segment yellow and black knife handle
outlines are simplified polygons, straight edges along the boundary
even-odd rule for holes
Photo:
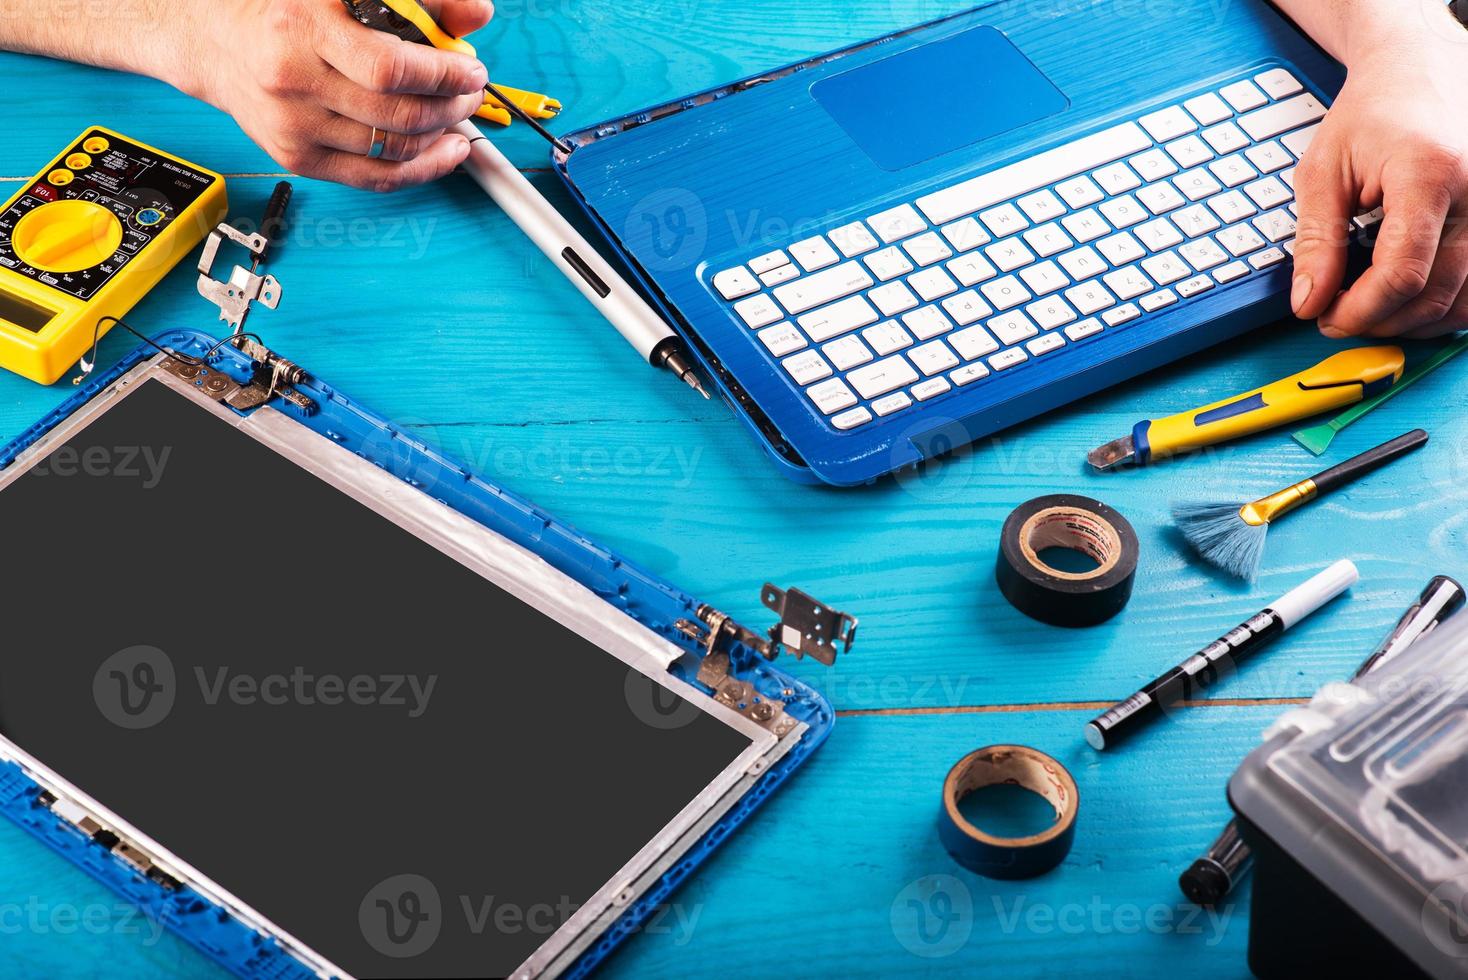
[[[341,0],[356,20],[368,27],[391,34],[411,43],[427,44],[439,49],[453,51],[475,57],[477,53],[472,45],[443,31],[424,7],[415,0]]]

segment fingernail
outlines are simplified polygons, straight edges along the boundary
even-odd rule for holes
[[[1307,274],[1300,274],[1294,277],[1292,288],[1291,299],[1292,308],[1297,314],[1310,297],[1313,287],[1312,278]]]

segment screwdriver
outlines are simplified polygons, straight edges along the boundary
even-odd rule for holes
[[[477,57],[476,49],[468,42],[445,32],[417,0],[341,0],[356,20],[368,27],[391,34],[411,43],[426,44],[439,49]],[[563,109],[559,101],[542,94],[488,83],[484,105],[475,115],[500,125],[509,125],[512,115],[524,122],[559,151],[570,153],[570,148],[536,121],[552,118]]]

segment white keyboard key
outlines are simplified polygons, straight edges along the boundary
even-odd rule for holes
[[[1173,175],[1178,172],[1178,167],[1168,155],[1160,148],[1155,148],[1128,160],[1131,167],[1147,182],[1154,182]]]
[[[913,344],[913,339],[898,323],[889,320],[866,329],[861,335],[877,354],[884,357]]]
[[[778,358],[802,349],[807,346],[806,338],[788,321],[763,329],[758,333],[758,337],[772,355]]]
[[[1248,148],[1245,153],[1249,160],[1260,172],[1268,174],[1292,165],[1295,161],[1289,153],[1285,152],[1278,142],[1272,140],[1262,144]]]
[[[839,338],[825,345],[821,350],[837,370],[843,372],[873,360],[873,354],[856,335],[847,335]]]
[[[1200,167],[1173,178],[1173,182],[1189,201],[1195,202],[1203,199],[1222,190],[1222,186],[1207,169]]]
[[[776,322],[783,319],[783,315],[775,304],[767,295],[762,294],[739,301],[735,305],[735,310],[750,328],[760,328]]]
[[[936,306],[927,306],[902,316],[902,321],[908,330],[921,342],[951,331],[953,324]]]
[[[794,315],[870,287],[875,283],[858,262],[848,262],[841,265],[821,271],[775,289],[774,296],[789,313]]]
[[[936,232],[926,232],[902,243],[903,248],[914,262],[920,267],[925,267],[952,257],[954,253]]]
[[[989,358],[989,366],[996,371],[1002,371],[1013,367],[1029,359],[1023,348],[1015,347],[996,354]]]
[[[1269,176],[1243,187],[1244,191],[1261,210],[1266,210],[1283,205],[1293,200],[1294,195],[1290,191],[1277,177]]]
[[[1065,213],[1066,209],[1059,199],[1050,190],[1043,190],[1022,197],[1016,202],[1032,223],[1039,223],[1051,220]]]
[[[1037,335],[1038,329],[1019,311],[1013,311],[993,318],[987,322],[988,330],[1005,346],[1011,346]]]
[[[807,389],[807,394],[823,414],[830,415],[851,407],[858,400],[850,388],[839,378],[831,378]]]
[[[1183,298],[1188,298],[1213,288],[1215,283],[1206,275],[1197,275],[1179,284],[1176,288],[1177,293]]]
[[[1282,137],[1280,141],[1287,150],[1297,158],[1301,157],[1309,147],[1320,127],[1316,124],[1289,134]]]
[[[994,310],[973,290],[967,290],[943,300],[942,307],[959,326],[966,326],[992,314]]]
[[[1055,222],[1048,223],[1032,228],[1023,234],[1026,243],[1042,258],[1054,255],[1071,247],[1075,244]]]
[[[765,287],[773,287],[792,280],[799,277],[801,271],[791,264],[786,264],[762,274],[759,279]]]
[[[1194,271],[1174,252],[1169,251],[1143,260],[1141,264],[1148,275],[1158,286],[1166,286],[1191,276]]]
[[[1256,143],[1322,119],[1326,113],[1326,107],[1311,94],[1302,94],[1257,110],[1241,117],[1238,123]]]
[[[1129,227],[1147,219],[1150,215],[1135,198],[1129,194],[1105,202],[1099,206],[1102,213],[1112,226],[1120,230]]]
[[[922,270],[908,277],[907,282],[924,301],[932,301],[957,291],[958,287],[952,278],[939,266]]]
[[[1373,210],[1357,216],[1351,220],[1356,229],[1363,232],[1371,230],[1378,226],[1384,219],[1384,208],[1378,207]]]
[[[760,284],[752,274],[743,265],[716,274],[713,278],[713,285],[723,298],[730,301],[746,296],[759,290]]]
[[[1271,98],[1279,100],[1303,91],[1303,86],[1290,72],[1283,68],[1274,68],[1255,76],[1255,81]]]
[[[1213,93],[1206,93],[1200,96],[1187,100],[1184,105],[1188,112],[1204,126],[1212,125],[1230,117],[1232,113],[1230,109],[1219,96]]]
[[[1065,254],[1057,260],[1071,279],[1079,281],[1099,275],[1107,270],[1107,266],[1090,246],[1086,246]]]
[[[911,205],[904,204],[872,216],[867,219],[867,223],[884,243],[890,244],[925,230],[927,226]]]
[[[796,318],[798,323],[814,343],[820,343],[847,332],[877,322],[879,315],[863,297],[857,295]]]
[[[847,380],[863,398],[869,400],[906,386],[919,380],[918,374],[903,356],[895,355],[854,370],[847,375]]]
[[[1211,163],[1208,168],[1216,178],[1225,186],[1232,188],[1256,178],[1260,175],[1241,154],[1233,154]]]
[[[914,267],[904,252],[895,246],[890,246],[869,254],[863,260],[878,280],[885,282],[913,271]]]
[[[1056,295],[1032,303],[1025,307],[1025,311],[1042,330],[1050,330],[1075,321],[1078,317],[1075,311],[1063,299]]]
[[[1170,290],[1163,290],[1142,298],[1139,303],[1143,310],[1150,313],[1177,302],[1177,295]]]
[[[1059,183],[1055,189],[1068,206],[1075,211],[1103,200],[1105,195],[1089,177],[1081,175]]]
[[[1147,207],[1151,214],[1163,214],[1184,205],[1188,202],[1177,188],[1166,182],[1159,182],[1140,189],[1136,193],[1136,197]]]
[[[1220,93],[1223,97],[1236,112],[1243,113],[1257,108],[1268,103],[1268,98],[1258,87],[1248,80],[1244,80],[1224,87]]]
[[[872,401],[871,406],[878,416],[886,416],[912,406],[912,399],[904,392],[895,392]]]
[[[1034,262],[1037,258],[1019,238],[1012,238],[989,245],[983,250],[988,259],[1001,271],[1008,272]]]
[[[747,266],[757,275],[762,275],[772,270],[788,264],[790,260],[786,253],[780,249],[750,260]]]
[[[949,262],[946,267],[961,285],[967,287],[976,285],[994,277],[997,273],[991,264],[982,256],[978,254],[971,254],[960,257]]]
[[[1157,252],[1173,247],[1184,241],[1184,235],[1166,218],[1159,218],[1137,227],[1134,233],[1150,251]]]
[[[836,252],[823,236],[816,236],[791,245],[789,251],[795,261],[807,272],[814,272],[835,264],[840,260]]]
[[[1120,266],[1136,260],[1145,255],[1146,251],[1131,234],[1123,232],[1098,242],[1097,247],[1101,253],[1112,266]]]
[[[959,359],[940,339],[911,349],[907,355],[915,366],[926,376],[931,376],[959,365]]]
[[[1233,256],[1239,257],[1265,247],[1266,243],[1261,236],[1246,224],[1239,224],[1224,229],[1217,234],[1217,239]]]
[[[1076,342],[1099,333],[1104,329],[1102,323],[1094,318],[1088,318],[1065,328],[1064,333],[1070,341]]]
[[[956,253],[968,252],[991,242],[992,238],[974,217],[968,217],[941,227],[941,231]]]
[[[1050,333],[1036,338],[1030,341],[1025,345],[1026,349],[1031,356],[1040,356],[1065,346],[1065,341],[1061,333]]]
[[[983,284],[979,287],[984,296],[994,308],[1001,311],[1010,309],[1034,298],[1014,276],[1005,276]]]
[[[1296,168],[1292,166],[1278,173],[1279,178],[1289,187],[1293,190],[1295,187],[1295,176]]]
[[[1231,282],[1248,274],[1250,270],[1246,263],[1239,261],[1234,261],[1215,270],[1212,274],[1218,283],[1223,284]]]
[[[1053,261],[1045,261],[1024,269],[1018,274],[1028,289],[1035,295],[1043,295],[1068,286],[1071,282]]]
[[[982,326],[975,325],[956,332],[948,338],[950,344],[964,360],[971,361],[991,353],[999,349],[1000,345]]]
[[[884,316],[890,317],[919,306],[919,301],[905,283],[899,280],[885,284],[870,291],[866,296]]]
[[[1165,149],[1178,165],[1184,169],[1195,167],[1213,159],[1214,154],[1197,135],[1190,135],[1166,145]]]
[[[1112,229],[1094,208],[1089,208],[1062,218],[1061,223],[1068,233],[1079,243],[1086,243],[1110,233]]]
[[[1049,150],[918,199],[917,205],[932,222],[941,224],[981,210],[1106,164],[1146,148],[1152,142],[1136,124],[1128,122]]]
[[[1164,143],[1177,137],[1193,132],[1197,129],[1197,122],[1180,106],[1172,106],[1165,109],[1142,116],[1138,123],[1159,143]]]
[[[871,413],[864,407],[856,407],[831,418],[831,424],[839,430],[846,431],[857,427],[871,421],[872,417]]]
[[[1193,268],[1199,271],[1205,271],[1229,261],[1229,256],[1210,238],[1202,238],[1196,241],[1192,241],[1180,247],[1178,251]]]
[[[1250,141],[1234,122],[1226,122],[1204,130],[1202,136],[1218,155],[1224,155],[1232,153],[1247,147]]]
[[[934,377],[913,386],[910,390],[912,395],[920,400],[927,400],[950,391],[953,386],[943,377]]]
[[[852,258],[877,248],[879,243],[865,225],[858,221],[829,232],[829,237],[845,257]]]
[[[1240,191],[1232,190],[1210,199],[1207,204],[1224,223],[1233,223],[1251,217],[1257,213],[1257,209]]]
[[[1115,305],[1116,299],[1099,280],[1091,280],[1066,290],[1065,296],[1083,316],[1088,316]]]
[[[1214,214],[1203,204],[1195,204],[1172,214],[1171,219],[1188,238],[1195,238],[1220,228],[1221,224]]]
[[[1287,256],[1284,251],[1277,247],[1271,247],[1249,256],[1248,261],[1251,266],[1257,270],[1267,268],[1285,261]]]
[[[1102,318],[1106,325],[1114,327],[1136,319],[1141,316],[1141,311],[1135,304],[1128,303],[1102,313]]]
[[[1287,211],[1281,210],[1267,213],[1253,219],[1252,223],[1259,232],[1271,243],[1278,243],[1295,236],[1297,225],[1296,221]]]
[[[964,366],[951,372],[948,377],[955,385],[963,386],[988,376],[990,372],[986,365],[982,363],[973,363]]]
[[[979,218],[983,224],[995,237],[1003,237],[1017,233],[1028,227],[1029,223],[1013,204],[1004,204],[998,207],[980,213]]]
[[[829,377],[833,370],[820,354],[813,350],[806,350],[788,357],[782,362],[783,366],[797,384],[804,386]]]
[[[1091,175],[1109,195],[1115,196],[1134,189],[1141,185],[1142,181],[1126,163],[1119,161],[1096,171]]]
[[[1153,285],[1136,266],[1129,266],[1107,274],[1103,279],[1108,288],[1122,300],[1128,300],[1153,290]]]

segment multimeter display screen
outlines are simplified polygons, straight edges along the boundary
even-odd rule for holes
[[[39,332],[54,318],[55,312],[10,294],[0,292],[0,319],[32,332]]]
[[[356,976],[501,976],[513,971],[752,744],[750,739],[159,382],[147,380],[0,493],[6,560],[27,574],[8,577],[5,653],[0,654],[0,730],[21,747],[315,951]],[[669,910],[664,928],[688,926]]]

